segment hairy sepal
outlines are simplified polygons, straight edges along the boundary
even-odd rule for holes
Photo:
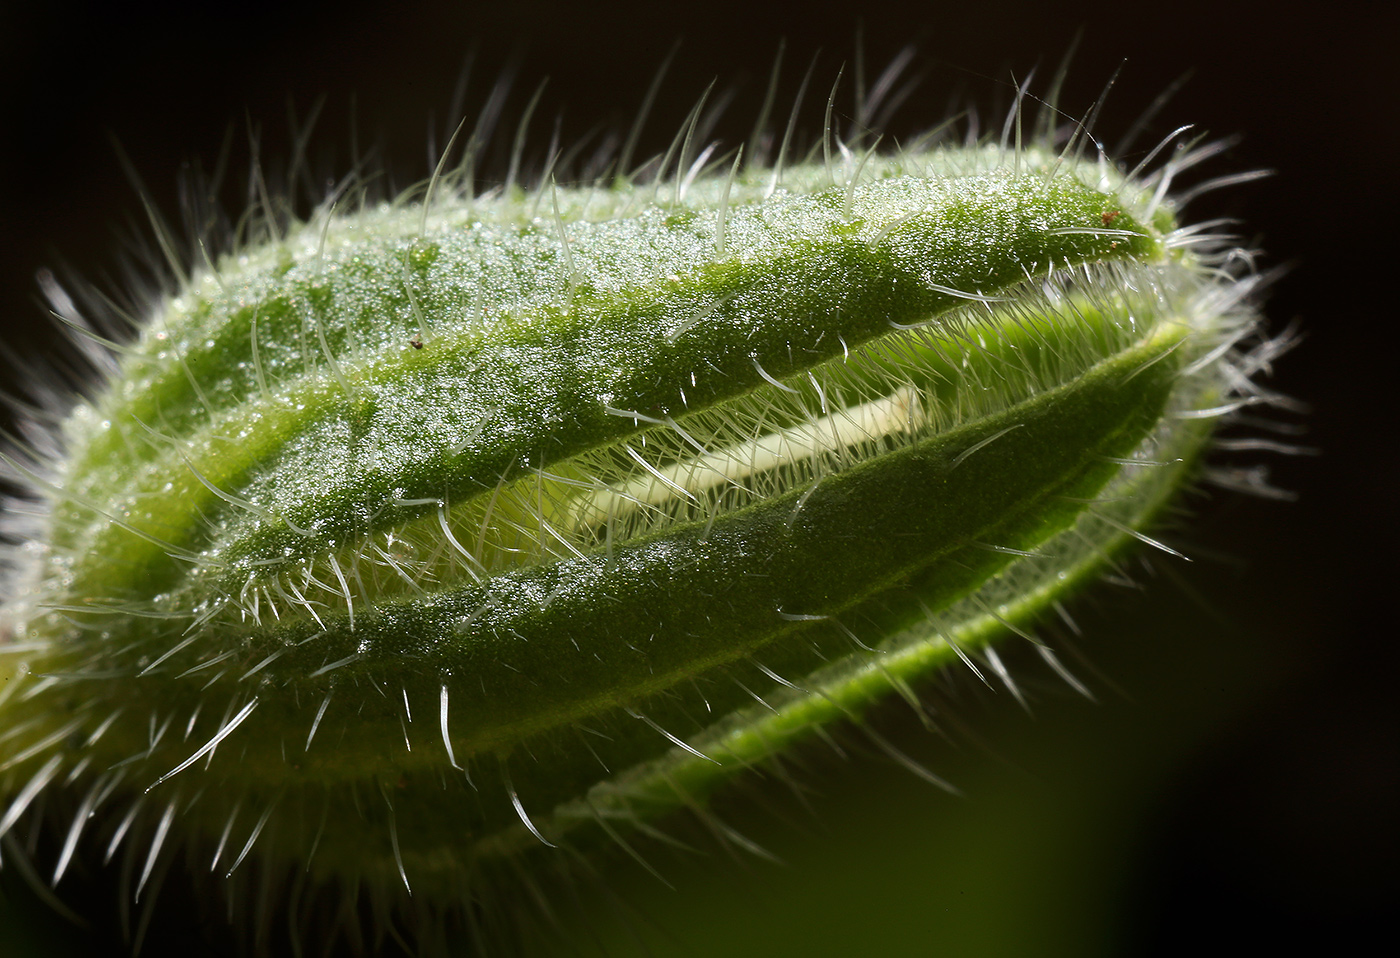
[[[686,805],[762,755],[1031,620],[1100,569],[1159,509],[1202,449],[1209,429],[1186,414],[1221,401],[1232,386],[1198,362],[1253,322],[1165,240],[1171,217],[1133,182],[1031,150],[1010,170],[990,150],[875,158],[840,183],[828,167],[796,167],[783,180],[700,180],[665,202],[653,187],[584,190],[325,215],[283,241],[226,261],[165,304],[105,394],[76,410],[66,428],[68,462],[41,482],[52,505],[49,550],[19,630],[27,653],[3,692],[10,791],[68,769],[108,800],[168,808],[154,851],[170,827],[206,846],[273,824],[256,857],[309,864],[315,875],[458,895],[481,863]],[[259,825],[238,820],[243,807],[269,809]]]

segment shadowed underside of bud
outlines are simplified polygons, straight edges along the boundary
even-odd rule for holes
[[[1250,277],[1232,274],[1227,250],[1200,231],[1179,228],[1165,197],[1171,166],[1144,178],[1047,152],[969,148],[857,156],[826,165],[700,175],[673,183],[462,196],[445,187],[432,203],[324,211],[280,240],[225,259],[160,306],[103,391],[68,416],[60,462],[14,452],[5,460],[49,509],[24,589],[10,601],[0,697],[0,834],[37,816],[37,796],[63,789],[56,881],[76,855],[126,852],[135,895],[185,847],[234,883],[304,867],[315,881],[446,905],[476,894],[491,863],[609,840],[702,797],[741,768],[959,658],[1004,674],[989,640],[1019,631],[1108,566],[1189,476],[1219,415],[1252,399]]]

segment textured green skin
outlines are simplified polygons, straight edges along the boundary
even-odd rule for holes
[[[257,808],[278,810],[256,854],[276,863],[313,857],[313,873],[397,885],[400,858],[415,891],[450,897],[471,886],[478,863],[539,847],[509,800],[513,788],[537,829],[557,842],[603,819],[645,819],[693,801],[747,763],[954,658],[952,646],[919,625],[928,609],[957,611],[948,636],[976,647],[1081,585],[1129,536],[1116,528],[991,616],[964,608],[993,582],[1012,581],[1018,550],[1030,551],[1084,520],[1085,501],[1125,481],[1138,500],[1125,519],[1138,526],[1158,510],[1205,442],[1207,429],[1182,426],[1167,449],[1183,462],[1146,480],[1125,480],[1120,462],[1157,434],[1169,408],[1208,403],[1210,392],[1180,396],[1181,369],[1211,344],[1164,316],[1133,341],[1113,341],[1060,384],[1003,399],[1003,408],[740,510],[553,563],[493,555],[490,579],[354,588],[356,606],[249,620],[234,601],[250,582],[386,532],[422,539],[438,526],[438,502],[455,513],[509,480],[566,468],[573,457],[666,427],[647,423],[716,408],[827,364],[905,324],[932,323],[969,302],[929,284],[990,297],[1056,269],[1115,262],[1167,263],[1166,213],[1140,223],[1130,185],[1106,190],[1032,151],[1018,175],[980,154],[962,154],[966,175],[923,178],[892,159],[871,161],[859,186],[829,185],[822,167],[795,168],[769,197],[765,173],[733,185],[722,258],[715,257],[719,181],[698,181],[686,198],[650,204],[646,189],[548,195],[363,213],[312,223],[282,244],[254,250],[183,291],[146,330],[111,389],[71,417],[48,558],[21,638],[44,646],[27,668],[72,679],[0,703],[13,729],[0,743],[14,791],[48,756],[55,727],[98,772],[125,761],[123,788],[177,812],[178,832],[212,846],[241,801],[245,836]],[[1008,326],[980,349],[951,339],[920,386],[941,399],[963,367],[1056,353],[1055,341]],[[815,694],[769,682],[762,710],[729,677],[755,661]],[[195,766],[155,785],[254,700],[237,731]],[[823,616],[858,617],[872,642],[893,637],[873,660]],[[452,756],[473,778],[451,768],[438,723],[439,695],[449,693]],[[705,758],[672,746],[661,728],[687,739]],[[95,744],[82,741],[120,708]]]
[[[175,546],[214,557],[235,577],[255,561],[309,555],[374,528],[402,524],[426,510],[393,507],[394,500],[475,496],[505,475],[560,461],[636,431],[636,425],[604,412],[603,404],[656,416],[705,408],[763,385],[754,356],[775,379],[787,377],[888,331],[891,323],[921,322],[965,303],[926,284],[991,294],[1054,266],[1160,256],[1161,248],[1146,229],[1137,237],[1047,231],[1102,226],[1102,216],[1122,204],[1063,175],[1049,186],[1002,171],[923,192],[904,180],[883,181],[862,191],[862,218],[848,221],[841,208],[845,188],[782,196],[731,211],[727,261],[695,261],[714,241],[714,215],[653,208],[630,220],[569,224],[571,253],[579,272],[571,301],[561,301],[570,280],[557,235],[536,223],[405,236],[418,217],[391,218],[387,237],[369,222],[328,232],[322,252],[220,277],[224,290],[189,296],[164,320],[166,338],[147,338],[122,391],[94,417],[117,425],[89,431],[71,467],[69,492],[100,495],[130,523]],[[82,542],[91,559],[73,569],[75,595],[148,598],[177,585],[189,567],[100,517],[74,515],[58,549]],[[207,479],[314,533],[299,535],[282,523],[229,519],[234,527],[210,543],[209,520],[233,511],[191,474],[188,461]],[[280,381],[269,401],[261,398],[253,372],[251,324],[256,313],[265,339],[259,359]],[[421,311],[433,330],[430,349],[409,346],[417,330],[403,278],[405,258]],[[348,397],[306,327],[317,329],[342,366]],[[184,441],[174,450],[144,440],[133,419]],[[922,208],[924,212],[872,248],[867,235]],[[315,429],[336,442],[298,454],[287,449]],[[674,339],[668,334],[717,301],[705,320]],[[473,322],[477,295],[487,295],[485,321]],[[1115,230],[1139,230],[1126,213],[1114,222]],[[130,477],[119,495],[108,486],[113,475]],[[475,433],[471,446],[454,455],[452,449]],[[153,503],[143,493],[171,486]]]

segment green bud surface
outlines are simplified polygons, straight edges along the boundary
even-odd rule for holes
[[[732,166],[669,183],[517,189],[476,196],[445,183],[425,201],[320,211],[279,238],[219,259],[159,304],[102,389],[68,413],[54,458],[12,448],[4,462],[46,511],[6,608],[0,659],[0,835],[37,825],[40,804],[59,814],[59,852],[42,877],[57,882],[76,856],[125,857],[133,896],[187,855],[242,901],[258,883],[307,882],[307,899],[367,889],[383,909],[446,908],[474,899],[499,871],[629,840],[758,762],[959,660],[1011,682],[990,642],[1019,634],[1104,572],[1148,528],[1196,469],[1218,417],[1254,397],[1248,346],[1259,322],[1226,246],[1176,220],[1168,165],[1146,176],[1039,148],[940,147],[768,170]]]

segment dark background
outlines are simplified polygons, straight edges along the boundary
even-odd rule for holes
[[[1278,175],[1201,199],[1192,216],[1237,215],[1268,266],[1292,264],[1267,298],[1274,329],[1300,317],[1307,341],[1279,363],[1273,386],[1310,404],[1305,441],[1322,455],[1272,462],[1276,483],[1299,494],[1290,504],[1204,490],[1166,536],[1197,562],[1152,561],[1141,594],[1105,586],[1078,608],[1088,633],[1078,644],[1096,703],[1060,687],[1015,655],[1037,702],[1030,719],[1010,701],[955,681],[930,691],[951,706],[949,736],[932,736],[896,707],[877,717],[887,735],[968,793],[960,800],[935,792],[881,756],[805,755],[806,807],[784,787],[742,789],[721,804],[730,821],[785,862],[660,856],[674,891],[618,864],[605,879],[625,905],[611,911],[611,893],[588,888],[565,918],[582,953],[777,954],[1141,955],[1342,948],[1391,937],[1397,891],[1396,631],[1393,604],[1397,541],[1394,352],[1382,342],[1394,324],[1396,267],[1385,243],[1394,232],[1396,17],[1347,5],[1017,3],[711,3],[662,6],[544,2],[390,5],[353,0],[292,6],[258,0],[238,4],[94,3],[0,5],[0,302],[3,340],[19,361],[4,372],[6,392],[23,391],[23,370],[64,355],[65,344],[37,300],[36,270],[67,266],[103,288],[121,290],[129,245],[145,214],[111,143],[119,141],[158,210],[178,219],[176,183],[191,167],[211,168],[231,131],[232,170],[245,171],[251,126],[273,168],[293,150],[293,132],[325,97],[308,153],[316,169],[345,173],[352,140],[377,145],[395,183],[422,179],[452,126],[449,105],[467,53],[477,51],[466,103],[473,112],[502,70],[518,69],[502,142],[540,77],[551,77],[533,127],[538,150],[559,114],[565,143],[601,126],[625,129],[672,41],[682,40],[639,155],[660,151],[711,78],[736,95],[716,134],[734,143],[748,133],[780,37],[789,45],[780,98],[784,114],[807,63],[821,51],[803,119],[816,125],[837,65],[852,60],[858,22],[872,73],[912,42],[921,85],[890,125],[898,133],[935,123],[958,98],[978,104],[997,125],[1013,81],[1039,65],[1038,90],[1082,30],[1061,103],[1081,115],[1122,66],[1097,128],[1110,145],[1161,91],[1189,71],[1191,78],[1151,124],[1140,149],[1182,123],[1243,139],[1201,175],[1268,167]]]

